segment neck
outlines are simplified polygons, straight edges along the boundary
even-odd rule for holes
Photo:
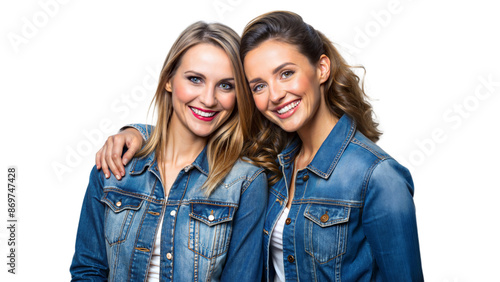
[[[307,166],[311,161],[338,121],[338,120],[328,109],[325,103],[321,103],[320,107],[310,121],[301,128],[297,133],[302,142],[301,150],[297,156],[297,166],[299,170]]]
[[[195,135],[183,126],[179,126],[179,124],[172,116],[172,118],[168,125],[167,142],[162,161],[163,165],[169,167],[182,168],[192,163],[203,149],[207,142],[207,138],[200,137]]]

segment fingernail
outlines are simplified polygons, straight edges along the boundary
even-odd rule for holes
[[[121,178],[121,176],[117,174],[115,176],[119,181]]]
[[[105,177],[108,178],[109,178],[109,174],[105,173]]]
[[[129,160],[127,158],[123,158],[123,164],[126,165],[127,164]]]
[[[125,172],[123,170],[121,173],[122,178],[124,175],[125,177]]]

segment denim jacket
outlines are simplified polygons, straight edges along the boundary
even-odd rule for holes
[[[423,281],[422,273],[413,196],[413,184],[409,171],[398,163],[386,153],[362,134],[356,130],[356,124],[345,114],[338,122],[322,145],[310,164],[297,172],[294,198],[283,231],[283,258],[286,281]],[[292,176],[295,156],[300,148],[300,140],[295,140],[277,157],[284,177],[270,188],[264,233],[264,250],[266,274],[268,281],[274,277],[274,270],[270,257],[270,247],[272,232],[282,212],[287,204],[289,186]]]
[[[209,166],[205,148],[199,155],[194,162],[180,171],[166,200],[157,164],[152,154],[140,159],[134,158],[126,167],[126,174],[120,182],[112,176],[108,180],[94,166],[84,200],[78,229],[75,252],[70,271],[74,281],[146,281],[154,243],[157,232],[161,232],[161,248],[160,281],[256,281],[261,279],[263,270],[262,233],[267,196],[267,178],[262,169],[241,161],[236,163],[221,185],[208,198],[200,188],[207,178]],[[163,218],[162,230],[159,230],[159,221]]]

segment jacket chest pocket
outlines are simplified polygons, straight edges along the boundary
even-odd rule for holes
[[[341,206],[318,204],[309,204],[304,212],[305,220],[304,231],[305,247],[305,251],[320,263],[325,263],[345,253],[347,237],[347,223],[349,219],[350,208]]]
[[[189,240],[189,249],[198,254],[207,258],[211,258],[219,256],[223,254],[227,251],[229,245],[232,228],[232,221],[236,208],[235,206],[231,206],[226,204],[200,203],[191,203],[190,205],[191,211],[189,215],[190,217]]]
[[[143,201],[142,199],[133,197],[112,191],[104,194],[103,198],[100,200],[107,205],[104,220],[104,232],[107,243],[111,245],[121,243],[125,241],[133,221],[134,217],[141,206]]]

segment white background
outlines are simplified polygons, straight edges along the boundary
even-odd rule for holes
[[[147,114],[159,69],[173,41],[186,26],[198,20],[223,22],[240,33],[250,19],[264,12],[281,9],[297,12],[308,22],[335,42],[349,63],[363,65],[367,70],[365,85],[384,133],[378,144],[411,170],[416,187],[415,198],[424,274],[427,281],[499,281],[500,251],[498,220],[499,186],[497,176],[500,158],[498,124],[500,120],[500,51],[498,9],[489,3],[494,1],[422,1],[396,0],[358,1],[268,1],[216,0],[184,1],[116,1],[27,0],[23,1],[2,1],[0,5],[0,78],[2,131],[1,136],[1,166],[0,217],[2,221],[0,231],[0,281],[68,281],[79,214],[95,153],[107,137],[126,123],[153,121]],[[7,240],[10,235],[7,229],[7,166],[17,166],[17,275],[7,274]]]

